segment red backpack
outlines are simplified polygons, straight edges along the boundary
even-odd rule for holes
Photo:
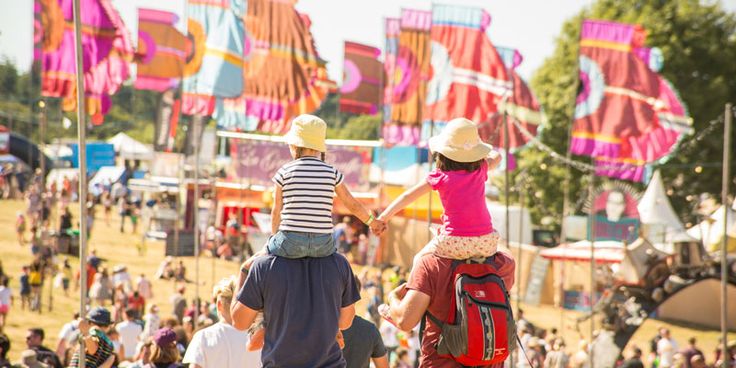
[[[470,261],[454,261],[452,269],[454,282],[454,291],[451,302],[455,307],[451,309],[444,322],[427,311],[426,316],[441,329],[441,335],[436,347],[438,353],[441,357],[451,359],[465,366],[485,366],[504,362],[516,345],[516,328],[509,300],[508,292],[502,278],[496,273],[495,256],[486,259],[485,263],[474,263]]]

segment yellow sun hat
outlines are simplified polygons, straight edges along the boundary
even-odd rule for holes
[[[479,135],[477,125],[469,119],[463,118],[457,118],[450,121],[445,127],[440,134],[429,139],[429,147],[432,152],[440,153],[446,157],[454,161],[464,163],[478,161],[487,158],[492,150],[492,146],[482,142]]]
[[[296,117],[292,122],[289,131],[284,135],[284,139],[287,144],[315,150],[321,152],[326,152],[326,122],[317,116],[307,114],[303,114]]]

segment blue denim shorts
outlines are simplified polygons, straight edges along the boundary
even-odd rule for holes
[[[336,252],[336,246],[332,234],[311,233],[290,231],[279,231],[270,237],[267,244],[268,253],[278,256],[288,258],[303,258],[307,257],[318,258],[328,256]]]

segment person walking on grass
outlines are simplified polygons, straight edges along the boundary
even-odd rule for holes
[[[4,327],[7,323],[7,317],[14,300],[14,297],[12,291],[8,286],[10,280],[6,277],[0,277],[0,332],[3,332]]]

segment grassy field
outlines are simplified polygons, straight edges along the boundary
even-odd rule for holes
[[[109,226],[105,224],[100,211],[88,246],[97,250],[98,256],[107,259],[106,265],[111,269],[114,265],[125,264],[133,278],[142,273],[151,279],[164,255],[164,243],[148,241],[144,255],[138,254],[142,236],[135,234],[119,234],[119,220],[115,214]],[[63,324],[69,321],[73,313],[80,306],[77,294],[65,297],[61,290],[53,290],[53,310],[48,312],[48,299],[52,291],[48,282],[44,290],[44,308],[42,313],[21,311],[19,298],[11,310],[5,332],[11,339],[12,344],[10,356],[13,360],[18,359],[21,351],[25,349],[24,339],[27,327],[41,327],[45,329],[47,338],[44,344],[53,349],[56,345],[56,335]],[[12,276],[11,286],[17,298],[18,282],[22,266],[30,263],[31,257],[29,246],[21,247],[17,244],[14,230],[15,212],[24,208],[21,201],[1,201],[0,206],[0,234],[0,256],[5,272]],[[588,325],[581,325],[582,336],[575,331],[574,320],[580,314],[547,306],[522,306],[528,319],[536,325],[547,328],[558,327],[566,339],[569,349],[575,349],[580,338],[587,338]],[[692,326],[677,325],[648,319],[634,337],[633,342],[647,351],[648,340],[654,336],[658,327],[667,326],[673,331],[673,335],[682,347],[690,336],[696,336],[709,361],[719,335],[719,331],[699,329]],[[201,257],[200,262],[200,296],[209,298],[212,282],[237,272],[239,266],[235,263]],[[171,311],[169,297],[173,294],[175,285],[172,281],[152,280],[154,287],[154,301],[161,309],[161,315],[166,317]],[[189,280],[195,278],[195,258],[184,258]],[[187,296],[191,298],[197,294],[194,283],[187,286]],[[70,257],[75,273],[78,268],[78,258]]]

